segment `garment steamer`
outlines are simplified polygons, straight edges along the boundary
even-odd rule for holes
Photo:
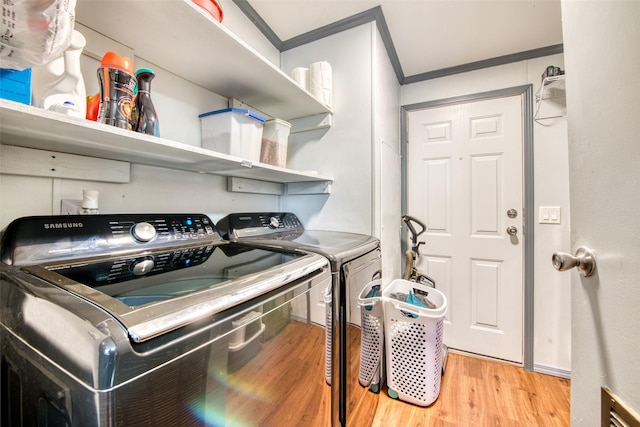
[[[426,225],[418,219],[408,215],[403,215],[402,220],[407,226],[411,234],[411,247],[405,253],[405,273],[403,279],[426,285],[430,287],[436,288],[436,283],[431,277],[423,273],[416,268],[416,261],[419,256],[419,246],[426,243],[423,241],[418,241],[418,237],[428,230]],[[443,343],[442,346],[442,374],[444,374],[448,355],[448,347]],[[419,226],[419,230],[415,229]]]

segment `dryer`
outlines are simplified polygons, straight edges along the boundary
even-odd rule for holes
[[[327,345],[332,351],[334,360],[327,368],[327,381],[339,386],[332,388],[332,424],[344,426],[355,424],[350,418],[355,415],[355,405],[365,404],[368,409],[357,414],[359,425],[371,425],[377,404],[377,396],[361,386],[358,380],[360,347],[360,310],[358,304],[358,297],[367,284],[381,275],[381,256],[379,239],[369,235],[326,230],[306,230],[297,216],[290,212],[246,212],[230,214],[216,222],[216,226],[221,236],[227,240],[255,244],[273,248],[291,248],[322,255],[329,261],[331,272],[331,287],[324,295],[316,293],[312,298],[312,319],[328,319],[333,325],[325,325],[330,339]],[[324,316],[324,308],[330,308],[331,312]],[[362,417],[371,416],[369,422]]]

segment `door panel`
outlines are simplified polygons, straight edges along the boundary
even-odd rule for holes
[[[428,228],[431,232],[450,233],[451,223],[451,208],[450,189],[451,163],[450,159],[431,159],[424,162],[425,183],[427,188],[426,195],[428,198],[426,205],[428,212],[429,223]]]
[[[522,96],[513,96],[411,111],[408,116],[407,213],[420,219],[427,225],[417,262],[417,268],[435,279],[438,288],[447,295],[449,307],[446,317],[444,343],[453,348],[521,363],[523,356],[523,258],[524,250],[522,230],[523,184],[523,145]],[[517,209],[516,219],[507,216],[508,209]],[[513,236],[506,233],[511,225],[518,230]]]
[[[472,235],[477,237],[484,236],[494,236],[499,237],[498,223],[500,218],[499,211],[501,198],[499,193],[501,189],[501,156],[488,155],[490,156],[471,156],[471,231]]]

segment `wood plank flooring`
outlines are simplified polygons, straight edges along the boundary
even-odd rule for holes
[[[518,366],[450,352],[438,399],[429,407],[422,407],[388,397],[386,388],[379,392],[351,393],[351,412],[348,418],[348,427],[383,427],[398,426],[409,427],[444,426],[530,426],[561,427],[570,425],[570,380],[526,371]],[[227,392],[227,416],[236,421],[227,425],[258,426],[329,426],[330,389],[324,380],[324,328],[291,321],[281,332],[263,344],[260,352],[249,363],[228,377],[231,384],[254,384],[255,390],[229,388]],[[270,390],[281,390],[267,402],[253,399],[266,393]],[[256,378],[263,380],[256,385]]]
[[[523,368],[504,363],[452,353],[450,352],[445,374],[442,379],[439,398],[430,406],[424,408],[389,398],[384,389],[380,394],[376,414],[372,427],[391,426],[533,426],[558,427],[570,425],[570,380],[525,371]]]

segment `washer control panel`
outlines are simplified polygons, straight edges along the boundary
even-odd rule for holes
[[[57,260],[110,255],[114,253],[147,248],[158,248],[209,242],[219,242],[223,240],[210,218],[203,214],[116,214],[107,215],[44,216],[19,218],[7,226],[2,236],[1,261],[7,264],[22,265],[30,265]]]
[[[147,216],[140,218],[131,218],[113,219],[109,222],[109,226],[111,233],[114,238],[120,238],[126,236],[131,236],[131,241],[140,244],[155,242],[171,244],[173,242],[180,242],[180,243],[210,239],[220,239],[214,224],[206,215],[169,215],[167,216]],[[122,242],[126,242],[125,238]]]

